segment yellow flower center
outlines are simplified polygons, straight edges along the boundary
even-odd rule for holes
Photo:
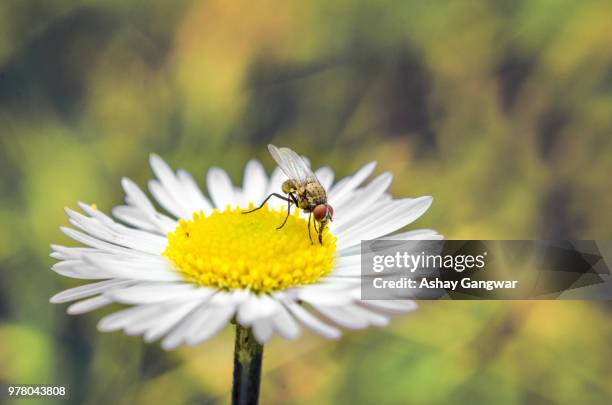
[[[241,208],[229,209],[221,213],[215,210],[208,218],[202,212],[193,214],[193,220],[181,220],[173,233],[168,233],[168,243],[163,255],[169,258],[187,281],[204,286],[209,286],[227,290],[236,289],[248,289],[257,293],[266,293],[285,289],[289,287],[314,283],[331,271],[335,260],[336,238],[325,229],[323,235],[323,245],[319,244],[315,229],[311,228],[313,243],[309,239],[307,221],[299,217],[297,210],[288,218],[284,228],[276,229],[286,217],[286,211],[271,210],[267,207],[245,215]]]

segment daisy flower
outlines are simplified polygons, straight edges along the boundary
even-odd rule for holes
[[[148,189],[154,200],[166,213],[160,212],[138,185],[125,177],[121,183],[126,196],[125,203],[112,209],[112,218],[92,205],[78,203],[82,213],[66,208],[70,223],[77,229],[62,227],[62,232],[85,247],[52,246],[52,257],[60,261],[51,268],[62,276],[96,281],[58,293],[50,299],[52,303],[74,302],[67,309],[68,314],[82,314],[113,303],[126,304],[124,308],[101,319],[98,325],[100,331],[122,330],[129,335],[142,335],[147,342],[161,339],[163,349],[172,349],[184,344],[195,345],[207,340],[232,322],[248,331],[262,345],[276,334],[288,339],[296,339],[303,329],[309,329],[326,338],[339,338],[342,328],[355,329],[387,325],[390,315],[415,310],[416,304],[409,300],[361,300],[360,241],[372,239],[418,240],[443,238],[432,229],[394,233],[421,216],[431,205],[432,197],[394,199],[386,192],[392,181],[391,173],[384,173],[367,182],[375,167],[375,162],[367,164],[352,175],[334,183],[334,172],[326,166],[314,172],[327,191],[328,201],[335,211],[334,219],[323,231],[322,244],[310,242],[307,231],[307,214],[299,210],[293,212],[282,229],[276,229],[286,216],[285,201],[271,199],[263,209],[242,216],[244,211],[259,205],[268,194],[280,192],[283,181],[287,179],[277,167],[269,178],[260,162],[252,160],[247,163],[241,188],[233,185],[227,173],[219,168],[211,168],[206,175],[207,198],[190,174],[183,170],[174,171],[158,155],[151,155],[150,162],[155,178],[148,181]]]

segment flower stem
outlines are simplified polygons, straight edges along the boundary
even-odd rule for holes
[[[236,322],[236,333],[234,359],[232,398],[232,405],[256,405],[259,399],[259,395],[263,352],[263,346],[257,342],[250,328],[245,328]]]

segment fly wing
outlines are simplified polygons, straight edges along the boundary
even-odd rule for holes
[[[317,178],[310,168],[309,164],[302,157],[292,150],[288,148],[278,148],[273,145],[268,145],[268,148],[272,156],[286,176],[290,179],[294,179],[301,183],[304,183],[310,181],[318,182]]]
[[[297,177],[298,181],[304,182],[305,181],[312,181],[319,182],[316,176],[311,169],[308,161],[303,157],[299,155],[294,151],[288,148],[280,148],[281,153],[286,159],[289,162],[295,167],[295,171],[300,175]]]

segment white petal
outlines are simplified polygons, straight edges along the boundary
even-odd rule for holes
[[[349,329],[360,329],[370,326],[368,325],[381,326],[386,326],[388,323],[388,318],[382,315],[369,311],[366,309],[355,305],[335,306],[320,305],[312,304],[314,308],[335,323]]]
[[[278,333],[281,336],[286,339],[291,340],[297,339],[300,335],[300,328],[293,316],[291,316],[285,307],[281,305],[277,314],[272,320],[274,328]]]
[[[77,259],[81,258],[83,254],[86,254],[94,252],[98,252],[98,250],[93,248],[77,247],[67,247],[59,245],[51,244],[50,247],[54,252],[59,254],[62,258],[61,260]]]
[[[240,305],[237,315],[237,321],[244,326],[250,326],[254,324],[254,322],[260,319],[269,318],[275,315],[279,310],[280,303],[266,295],[261,295],[257,296],[252,294],[248,299]]]
[[[231,305],[238,306],[245,302],[251,297],[251,293],[247,290],[234,290],[230,292],[223,292],[219,291],[215,295],[211,297],[210,301],[212,305],[219,306],[229,306]]]
[[[183,170],[179,170],[175,173],[165,161],[153,153],[150,157],[150,164],[158,180],[153,180],[149,181],[149,189],[161,206],[177,218],[190,218],[193,213],[202,210],[206,215],[213,211],[210,203],[203,195],[192,176],[187,172]],[[146,212],[151,215],[154,211],[153,207],[148,207],[145,203],[146,197],[143,193],[132,190],[128,202],[143,207]]]
[[[318,169],[315,173],[316,177],[326,190],[329,190],[333,182],[334,178],[334,173],[332,169],[326,166],[327,167],[322,167]]]
[[[143,239],[151,240],[155,243],[159,243],[161,240],[165,240],[165,231],[172,230],[176,227],[177,223],[169,218],[157,213],[154,214],[156,220],[155,224],[158,228],[153,231],[164,235],[163,237],[136,229],[130,228],[118,223],[101,211],[92,207],[91,205],[79,202],[79,205],[82,210],[93,219],[98,221],[107,229],[111,232],[117,234],[129,236],[134,236],[138,239]],[[137,209],[135,207],[130,208]]]
[[[177,178],[175,174],[165,161],[155,154],[151,154],[150,159],[150,165],[159,181],[159,183],[153,182],[158,184],[161,191],[165,194],[166,200],[165,202],[170,204],[173,208],[173,212],[181,212],[180,218],[190,218],[193,212],[192,206],[190,206],[191,197],[190,193],[191,189],[186,189],[183,185]],[[150,182],[148,187],[151,187],[152,182]]]
[[[176,202],[176,200],[169,194],[168,190],[163,187],[161,183],[155,180],[150,180],[147,182],[149,191],[160,205],[165,210],[171,214],[176,218],[183,219],[189,219],[192,213]]]
[[[120,256],[122,255],[129,256],[140,256],[139,253],[143,253],[134,250],[112,244],[95,238],[70,228],[64,227],[60,227],[60,231],[70,238],[75,240],[81,243],[94,248],[101,251],[116,254]]]
[[[117,278],[154,281],[179,281],[183,279],[178,272],[173,270],[170,264],[164,258],[160,257],[156,261],[152,260],[146,261],[134,261],[128,262],[124,260],[118,260],[114,258],[107,258],[100,255],[91,255],[84,258],[85,262],[90,265],[96,267],[105,273]]]
[[[208,171],[206,179],[208,190],[216,208],[220,211],[224,211],[228,206],[233,207],[236,205],[237,201],[231,181],[227,173],[223,170],[219,168],[213,167]]]
[[[432,197],[418,197],[420,198],[398,200],[391,202],[388,207],[385,207],[378,212],[374,212],[358,221],[350,227],[342,232],[337,234],[338,240],[338,249],[343,249],[359,243],[363,240],[375,239],[393,232],[412,222],[421,216],[430,206],[432,202]]]
[[[190,315],[190,324],[188,328],[185,333],[184,340],[185,344],[193,344],[193,338],[200,333],[203,327],[206,328],[206,325],[213,316],[214,310],[216,307],[209,302],[211,301],[206,301],[192,312]]]
[[[356,255],[346,256],[342,256],[337,258],[333,269],[331,275],[347,274],[360,275],[361,273],[361,255],[357,254]]]
[[[134,227],[147,231],[156,232],[165,235],[176,228],[177,222],[162,214],[156,213],[157,220],[153,221],[140,210],[136,207],[127,205],[120,205],[122,206],[117,206],[112,209],[112,213],[114,217],[123,222]]]
[[[389,323],[389,318],[384,315],[358,305],[354,305],[343,308],[355,317],[360,316],[368,320],[369,324],[374,326],[381,327],[387,326]]]
[[[155,211],[154,207],[147,197],[137,185],[133,181],[128,178],[123,177],[121,181],[122,188],[126,194],[126,199],[129,204],[141,208],[143,212]]]
[[[97,218],[87,217],[68,208],[64,208],[69,218],[70,223],[86,232],[93,237],[117,245],[147,253],[154,254],[159,254],[164,250],[167,243],[166,238],[156,234],[139,230],[127,228],[116,224],[112,227]]]
[[[112,303],[112,301],[107,298],[103,296],[98,296],[86,299],[73,304],[67,308],[67,313],[72,315],[81,314],[97,309]]]
[[[332,272],[328,277],[347,277],[345,278],[361,277],[361,267],[359,266],[355,266],[351,267],[346,267],[335,269]]]
[[[416,229],[418,230],[413,230],[396,234],[384,236],[384,239],[393,240],[442,240],[444,237],[436,232],[435,230],[427,229]]]
[[[323,304],[333,306],[338,306],[347,305],[354,301],[352,297],[346,294],[342,294],[343,290],[346,290],[346,285],[333,286],[322,284],[313,284],[300,287],[297,289],[297,295],[299,299],[311,304]]]
[[[377,310],[394,314],[399,314],[409,312],[416,310],[418,306],[415,301],[409,300],[363,300],[359,303]]]
[[[84,298],[104,292],[112,289],[130,285],[134,282],[127,280],[114,279],[100,282],[92,283],[68,289],[56,294],[50,298],[50,303],[61,303],[68,302]]]
[[[329,203],[333,206],[338,201],[342,200],[344,195],[351,192],[361,184],[373,171],[376,166],[376,162],[370,162],[361,168],[352,176],[343,179],[330,189],[328,196]]]
[[[101,223],[104,227],[112,229],[117,228],[123,228],[120,224],[116,224],[112,219],[99,210],[94,208],[89,204],[79,201],[77,204],[85,214],[89,217],[93,218]],[[69,211],[73,210],[67,209]]]
[[[162,316],[156,319],[154,324],[148,327],[144,335],[145,342],[151,342],[156,340],[168,333],[176,325],[180,322],[192,311],[202,303],[198,300],[190,300],[186,302],[179,303],[172,308]],[[162,344],[162,348],[167,349],[162,342]]]
[[[361,253],[361,246],[362,245],[358,244],[338,249],[336,253],[337,257],[342,257],[360,255]]]
[[[313,315],[302,307],[294,302],[286,302],[287,307],[291,314],[297,318],[301,323],[321,336],[328,339],[337,339],[341,336],[341,332],[337,329],[325,323]]]
[[[266,196],[272,193],[282,193],[282,184],[287,178],[279,167],[276,167],[272,173],[265,195]],[[272,198],[267,202],[271,209],[279,210],[281,207],[286,205],[287,203],[277,198]]]
[[[157,212],[145,194],[132,180],[124,177],[121,181],[121,185],[125,194],[125,202],[130,206],[137,208],[153,222],[156,221]]]
[[[265,344],[272,338],[274,329],[273,328],[273,322],[269,319],[260,319],[252,325],[252,330],[254,335],[257,341],[261,344]]]
[[[99,280],[104,279],[115,278],[112,273],[102,270],[94,266],[89,265],[80,260],[68,260],[54,264],[50,269],[61,275],[77,279],[90,279],[88,280],[97,279]]]
[[[203,194],[197,183],[191,175],[190,173],[179,169],[177,172],[178,179],[182,184],[185,189],[185,194],[189,200],[190,204],[189,208],[193,212],[203,211],[205,215],[209,215],[213,210],[212,204]]]
[[[335,276],[329,275],[323,279],[319,281],[320,285],[325,286],[325,285],[342,287],[343,288],[350,288],[352,289],[356,288],[360,288],[361,284],[361,277],[358,275],[351,276],[345,275],[337,275]]]
[[[164,283],[152,283],[150,284],[142,284],[121,289],[113,290],[106,294],[108,297],[119,302],[129,304],[146,304],[178,299],[187,299],[195,298],[204,299],[209,297],[216,291],[210,288],[196,287],[188,284]]]
[[[152,156],[151,160],[151,164],[159,180],[151,180],[148,182],[149,190],[164,209],[173,214],[176,218],[190,219],[193,213],[202,211],[206,214],[212,213],[212,206],[208,200],[203,195],[192,176],[187,172],[183,170],[179,170],[176,175],[160,158]]]
[[[247,206],[250,201],[257,205],[266,197],[265,193],[268,186],[268,179],[264,169],[260,162],[256,160],[250,160],[245,167],[243,183],[243,197]]]
[[[346,200],[344,204],[336,202],[333,206],[335,210],[338,214],[335,216],[334,220],[330,225],[330,230],[335,233],[340,233],[342,229],[351,225],[353,220],[363,215],[364,211],[373,205],[382,195],[392,182],[392,175],[388,172],[380,175],[370,182],[367,186],[355,193],[352,198]]]
[[[200,320],[196,323],[194,328],[188,337],[187,342],[192,345],[194,345],[208,339],[213,336],[226,326],[226,325],[234,315],[235,311],[235,306],[231,305],[226,305],[224,306],[211,306]]]
[[[193,322],[198,320],[201,314],[201,310],[206,309],[207,304],[202,302],[199,306],[192,310],[177,324],[173,328],[164,339],[161,346],[166,350],[170,350],[178,347],[183,344],[187,343],[187,339],[189,335],[190,331],[193,327]]]
[[[165,225],[159,221],[161,214],[157,213],[157,212],[147,197],[136,184],[127,178],[123,178],[121,183],[126,195],[126,203],[130,206],[137,208],[142,214],[148,218],[150,222],[162,227]]]
[[[359,315],[353,314],[346,310],[346,307],[335,306],[331,307],[329,306],[312,304],[314,308],[331,321],[343,327],[350,329],[359,329],[366,328],[369,324],[367,319]]]
[[[133,325],[143,319],[151,319],[153,315],[160,313],[162,310],[162,306],[158,305],[139,305],[141,306],[136,306],[125,309],[106,316],[99,321],[97,327],[99,331],[106,332],[113,331],[121,329],[129,325]]]

